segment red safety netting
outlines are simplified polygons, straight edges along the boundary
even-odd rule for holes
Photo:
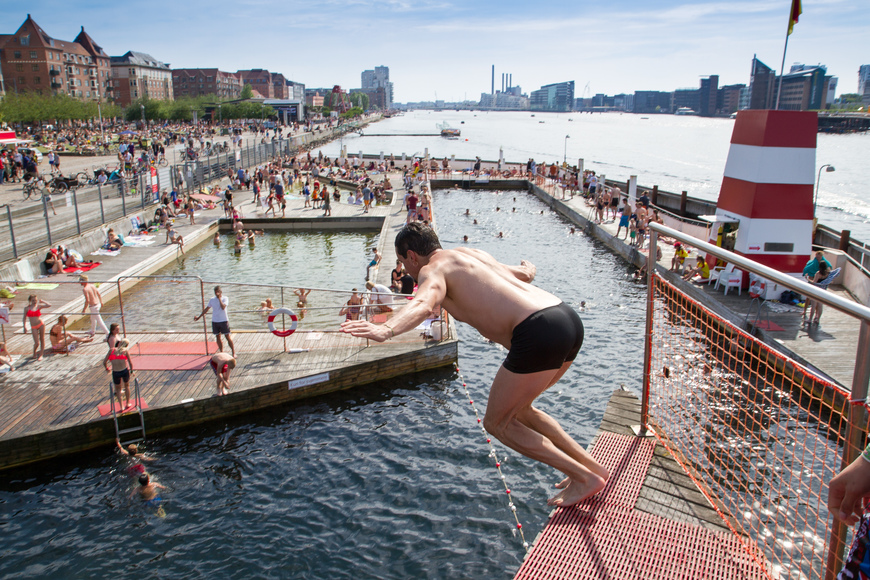
[[[850,395],[708,310],[655,275],[650,362],[649,421],[661,443],[665,445],[700,486],[734,532],[745,536],[747,550],[761,552],[772,578],[824,578],[834,522],[826,507],[828,482],[842,467],[844,448],[851,446],[853,458],[861,441],[846,442]],[[831,568],[838,571],[842,565],[842,538],[835,540]],[[866,419],[859,427],[861,433],[867,433]]]

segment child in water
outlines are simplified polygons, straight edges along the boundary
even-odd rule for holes
[[[240,255],[242,250],[241,241],[238,239],[236,239],[234,247],[234,254],[236,255]]]

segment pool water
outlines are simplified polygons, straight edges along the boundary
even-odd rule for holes
[[[223,578],[510,578],[525,556],[502,485],[456,373],[448,368],[399,378],[150,439],[145,449],[156,458],[146,466],[163,486],[165,519],[128,497],[135,486],[123,458],[108,448],[5,473],[0,481],[0,576],[5,578],[104,577],[124,571],[125,575],[160,578],[218,577]],[[631,280],[629,267],[596,242],[570,231],[570,225],[533,197],[517,193],[448,191],[434,193],[443,246],[454,247],[468,234],[469,246],[486,250],[504,262],[516,264],[523,257],[537,265],[536,283],[578,309],[584,300],[585,343],[577,360],[562,380],[539,398],[538,406],[555,417],[573,437],[587,445],[596,431],[611,393],[622,384],[637,391],[641,380],[645,287]],[[364,234],[345,245],[339,239],[277,240],[270,253],[267,237],[254,251],[238,259],[206,244],[177,267],[177,272],[203,271],[210,280],[250,280],[330,287],[360,284],[365,269],[364,250],[374,239]],[[497,445],[527,539],[531,542],[548,519],[547,499],[561,474]],[[484,411],[489,385],[506,352],[461,323],[459,364],[476,404]],[[234,270],[232,265],[262,253],[281,266],[271,274],[254,269]],[[312,252],[326,247],[335,264],[330,272]]]
[[[202,332],[202,324],[192,320],[203,309],[203,293],[206,303],[213,295],[213,286],[220,282],[224,296],[229,299],[229,314],[232,329],[265,329],[264,317],[258,310],[262,301],[270,297],[276,307],[282,305],[282,286],[284,304],[297,312],[295,290],[300,287],[344,291],[340,293],[313,290],[308,299],[310,308],[303,315],[307,327],[336,326],[341,320],[337,313],[341,305],[348,300],[352,287],[364,290],[366,269],[377,241],[378,231],[364,232],[307,231],[303,232],[268,232],[257,237],[253,248],[246,241],[237,255],[234,250],[235,235],[223,233],[220,246],[215,246],[210,239],[187,251],[185,255],[155,273],[161,280],[145,280],[123,295],[124,316],[128,332],[164,330]],[[118,302],[112,301],[103,308],[105,312],[119,312]],[[106,321],[120,321],[120,316],[106,315]],[[202,292],[198,278],[204,280]]]

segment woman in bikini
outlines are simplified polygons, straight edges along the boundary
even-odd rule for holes
[[[128,349],[130,344],[128,339],[124,338],[117,341],[115,348],[109,351],[103,362],[105,368],[108,373],[111,369],[113,382],[115,386],[115,395],[120,404],[122,391],[123,391],[125,400],[125,410],[130,408],[130,397],[129,382],[134,372]]]
[[[43,360],[43,356],[45,347],[45,324],[41,317],[42,316],[41,309],[51,307],[49,303],[40,299],[35,294],[28,297],[28,305],[25,309],[23,317],[23,324],[24,332],[27,333],[27,324],[29,321],[34,342],[33,353],[33,357],[39,361]],[[39,353],[37,357],[37,350]]]
[[[345,306],[340,310],[339,315],[342,315],[346,317],[346,321],[355,320],[359,320],[360,306],[362,302],[358,292],[357,288],[353,288],[351,297],[347,302]]]
[[[57,353],[63,353],[72,352],[78,345],[78,343],[87,343],[93,341],[93,336],[78,337],[66,331],[67,317],[61,314],[58,319],[56,324],[50,329],[50,341],[52,346],[52,350]]]

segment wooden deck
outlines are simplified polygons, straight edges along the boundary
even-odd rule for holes
[[[336,332],[306,332],[300,330],[286,339],[286,349],[309,349],[305,352],[284,353],[285,341],[265,331],[233,332],[238,365],[231,375],[231,391],[228,396],[216,397],[215,377],[209,365],[197,370],[137,370],[140,392],[147,405],[144,416],[147,435],[410,373],[452,364],[459,356],[455,338],[436,342],[411,333],[379,345]],[[47,349],[44,361],[31,360],[32,338],[21,332],[21,313],[29,293],[35,293],[52,304],[43,317],[49,328],[61,312],[82,312],[83,302],[76,274],[61,275],[33,281],[60,286],[20,290],[13,301],[12,324],[3,328],[9,351],[17,357],[14,371],[0,376],[0,469],[113,443],[115,432],[111,414],[101,418],[97,406],[109,402],[111,378],[101,364],[106,353],[105,344],[99,341],[82,345],[70,355],[54,354]],[[404,192],[400,190],[390,205],[375,205],[368,214],[359,205],[332,203],[332,217],[323,217],[321,209],[305,208],[301,197],[290,195],[286,218],[264,218],[248,199],[241,204],[245,219],[275,229],[340,229],[360,228],[394,232],[405,222],[400,203]],[[164,244],[165,232],[161,232],[152,246],[123,248],[120,256],[98,258],[104,264],[88,273],[92,282],[98,283],[104,302],[136,283],[134,278],[118,283],[119,277],[149,275],[177,257],[177,247]],[[223,210],[199,211],[194,225],[178,220],[175,227],[186,238],[186,248],[208,240],[218,228]],[[132,343],[165,342],[176,344],[175,355],[193,354],[186,343],[204,344],[203,334],[166,333],[162,334],[127,334]],[[384,262],[390,265],[374,275],[388,285],[393,262]],[[381,236],[380,245],[385,252],[393,252],[393,236]],[[237,194],[237,199],[252,195],[244,191]]]

